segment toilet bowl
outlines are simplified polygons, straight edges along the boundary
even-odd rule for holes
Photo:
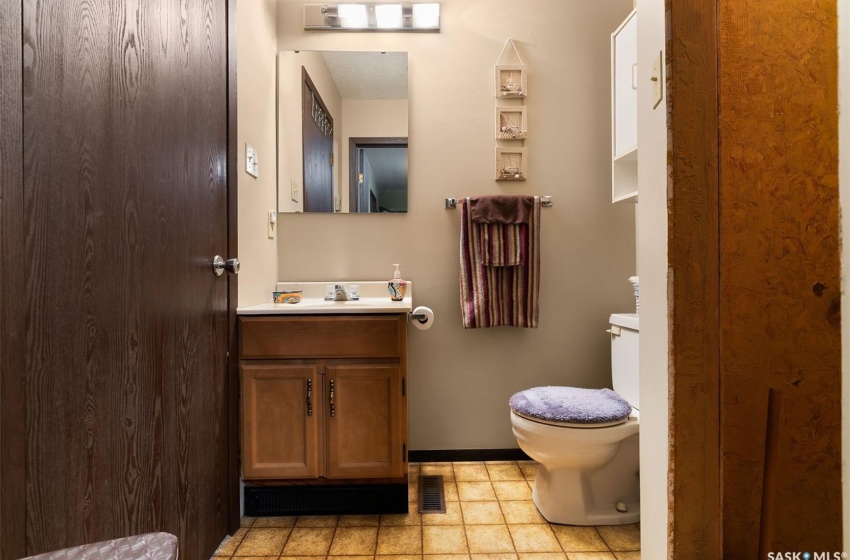
[[[637,316],[632,314],[616,314],[611,316],[612,376],[614,391],[565,388],[535,388],[515,394],[511,399],[511,422],[514,435],[521,449],[539,464],[532,492],[533,501],[544,518],[553,523],[573,525],[613,525],[634,523],[640,521],[639,478],[639,433],[637,339],[638,325]],[[590,405],[575,404],[576,397],[582,400],[590,395]],[[553,413],[553,403],[560,407]],[[545,393],[550,400],[540,397]]]

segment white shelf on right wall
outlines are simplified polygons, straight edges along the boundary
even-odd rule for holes
[[[614,203],[628,201],[637,203],[638,195],[637,168],[638,164],[637,151],[637,13],[635,9],[611,35],[611,80],[612,128],[612,199]]]

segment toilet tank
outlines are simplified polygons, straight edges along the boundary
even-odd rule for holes
[[[635,314],[612,314],[609,319],[610,324],[612,379],[612,384],[614,391],[631,404],[635,409],[639,409],[639,316]]]

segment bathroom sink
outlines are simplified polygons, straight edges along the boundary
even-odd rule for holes
[[[238,315],[301,314],[362,314],[385,313],[408,313],[412,311],[412,282],[408,282],[404,299],[400,301],[391,301],[387,289],[387,281],[359,281],[341,282],[337,281],[319,282],[279,282],[276,287],[276,291],[293,290],[302,290],[301,302],[294,304],[280,304],[268,303],[247,307],[240,307],[237,311]],[[325,287],[330,284],[359,285],[360,299],[347,301],[325,301]]]

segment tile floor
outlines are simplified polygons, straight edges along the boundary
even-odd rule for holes
[[[410,465],[410,481],[416,481],[419,474],[439,474],[444,476],[447,505],[446,514],[423,514],[414,513],[394,515],[252,518],[244,518],[241,530],[224,541],[216,552],[214,560],[223,560],[231,557],[235,560],[333,560],[368,560],[640,560],[640,524],[602,527],[580,527],[549,524],[540,516],[531,500],[531,487],[536,471],[535,462],[458,463],[423,463]],[[410,485],[411,513],[416,511],[416,483]]]

